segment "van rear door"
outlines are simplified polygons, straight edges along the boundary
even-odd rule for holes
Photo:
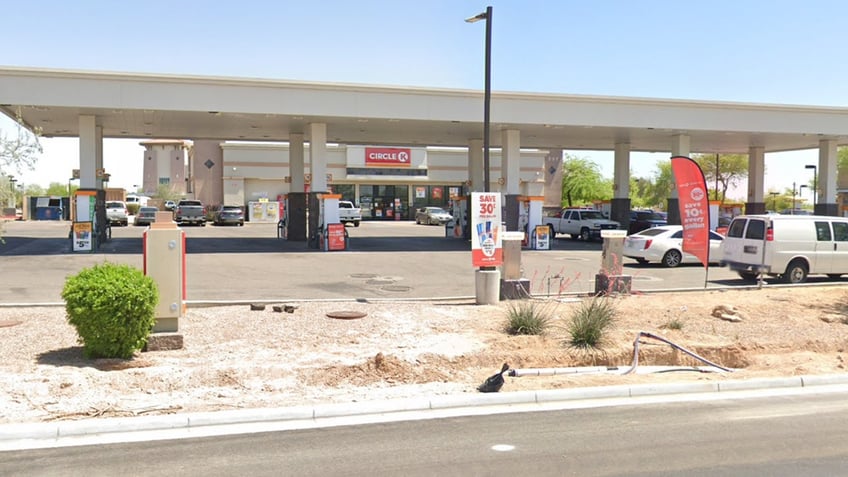
[[[816,236],[815,251],[812,257],[810,257],[810,273],[820,273],[829,274],[832,269],[832,259],[835,249],[835,243],[833,239],[830,222],[825,220],[816,220],[815,223]]]
[[[733,219],[728,229],[726,238],[722,243],[722,263],[737,271],[744,270],[758,271],[764,263],[769,264],[766,255],[766,232],[770,226],[766,217],[751,217],[741,216]],[[764,271],[769,271],[767,265]]]
[[[834,244],[833,245],[834,252],[833,253],[831,271],[832,274],[844,274],[848,273],[848,221],[838,220],[833,220],[831,223],[833,231]]]

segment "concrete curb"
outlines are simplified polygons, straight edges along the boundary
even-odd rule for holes
[[[333,418],[444,410],[474,407],[544,404],[585,400],[624,399],[668,395],[718,393],[772,389],[791,389],[848,385],[848,374],[835,374],[752,379],[743,381],[698,382],[659,384],[622,385],[548,390],[440,396],[429,398],[415,398],[280,408],[266,408],[139,417],[107,418],[59,422],[10,424],[0,425],[0,451],[10,449],[17,442],[42,443],[67,438],[123,433],[183,429],[198,429],[206,427],[278,422],[314,422]]]

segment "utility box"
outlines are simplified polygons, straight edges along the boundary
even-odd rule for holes
[[[170,212],[157,212],[156,219],[143,234],[143,250],[144,274],[152,278],[157,285],[159,293],[159,301],[155,310],[156,322],[152,332],[176,332],[179,328],[179,319],[184,316],[186,295],[185,240],[185,232],[174,223]]]
[[[502,234],[503,254],[502,275],[500,293],[500,299],[521,299],[530,297],[530,283],[528,279],[522,278],[521,265],[521,253],[522,243],[524,236],[524,232],[508,231]]]
[[[603,241],[601,269],[595,278],[595,295],[604,295],[613,293],[622,294],[629,294],[631,290],[632,277],[623,275],[623,249],[624,243],[627,233],[625,230],[601,230],[601,236]]]

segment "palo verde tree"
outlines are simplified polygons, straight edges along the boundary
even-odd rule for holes
[[[23,127],[23,123],[19,114],[13,135],[9,135],[0,129],[0,176],[8,180],[4,187],[0,187],[0,204],[5,204],[15,195],[15,191],[10,187],[11,183],[8,179],[15,174],[20,174],[24,170],[33,170],[38,156],[43,151],[39,139],[40,131],[36,129],[35,133],[31,133]]]
[[[696,154],[691,157],[701,168],[705,177],[707,188],[711,191],[710,195],[711,199],[724,201],[726,198],[726,193],[729,188],[738,186],[740,180],[747,178],[748,174],[748,156],[741,154]]]
[[[571,207],[576,203],[585,203],[597,200],[606,200],[612,198],[612,181],[602,178],[598,165],[585,158],[576,157],[566,153],[563,160],[562,201],[562,205]]]

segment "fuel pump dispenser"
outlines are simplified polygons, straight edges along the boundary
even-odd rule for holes
[[[344,223],[340,221],[339,202],[341,198],[341,194],[321,194],[320,199],[321,204],[319,222],[321,225],[321,237],[319,240],[319,247],[325,251],[347,250],[347,233]]]
[[[542,217],[544,197],[538,196],[522,196],[519,198],[520,204],[520,213],[525,214],[526,226],[520,230],[525,230],[529,240],[524,244],[535,250],[551,250],[552,231],[545,225]],[[519,221],[523,220],[519,215]]]
[[[449,211],[453,218],[446,226],[446,237],[466,239],[470,239],[470,229],[468,223],[468,196],[451,196],[450,201],[450,209]]]

